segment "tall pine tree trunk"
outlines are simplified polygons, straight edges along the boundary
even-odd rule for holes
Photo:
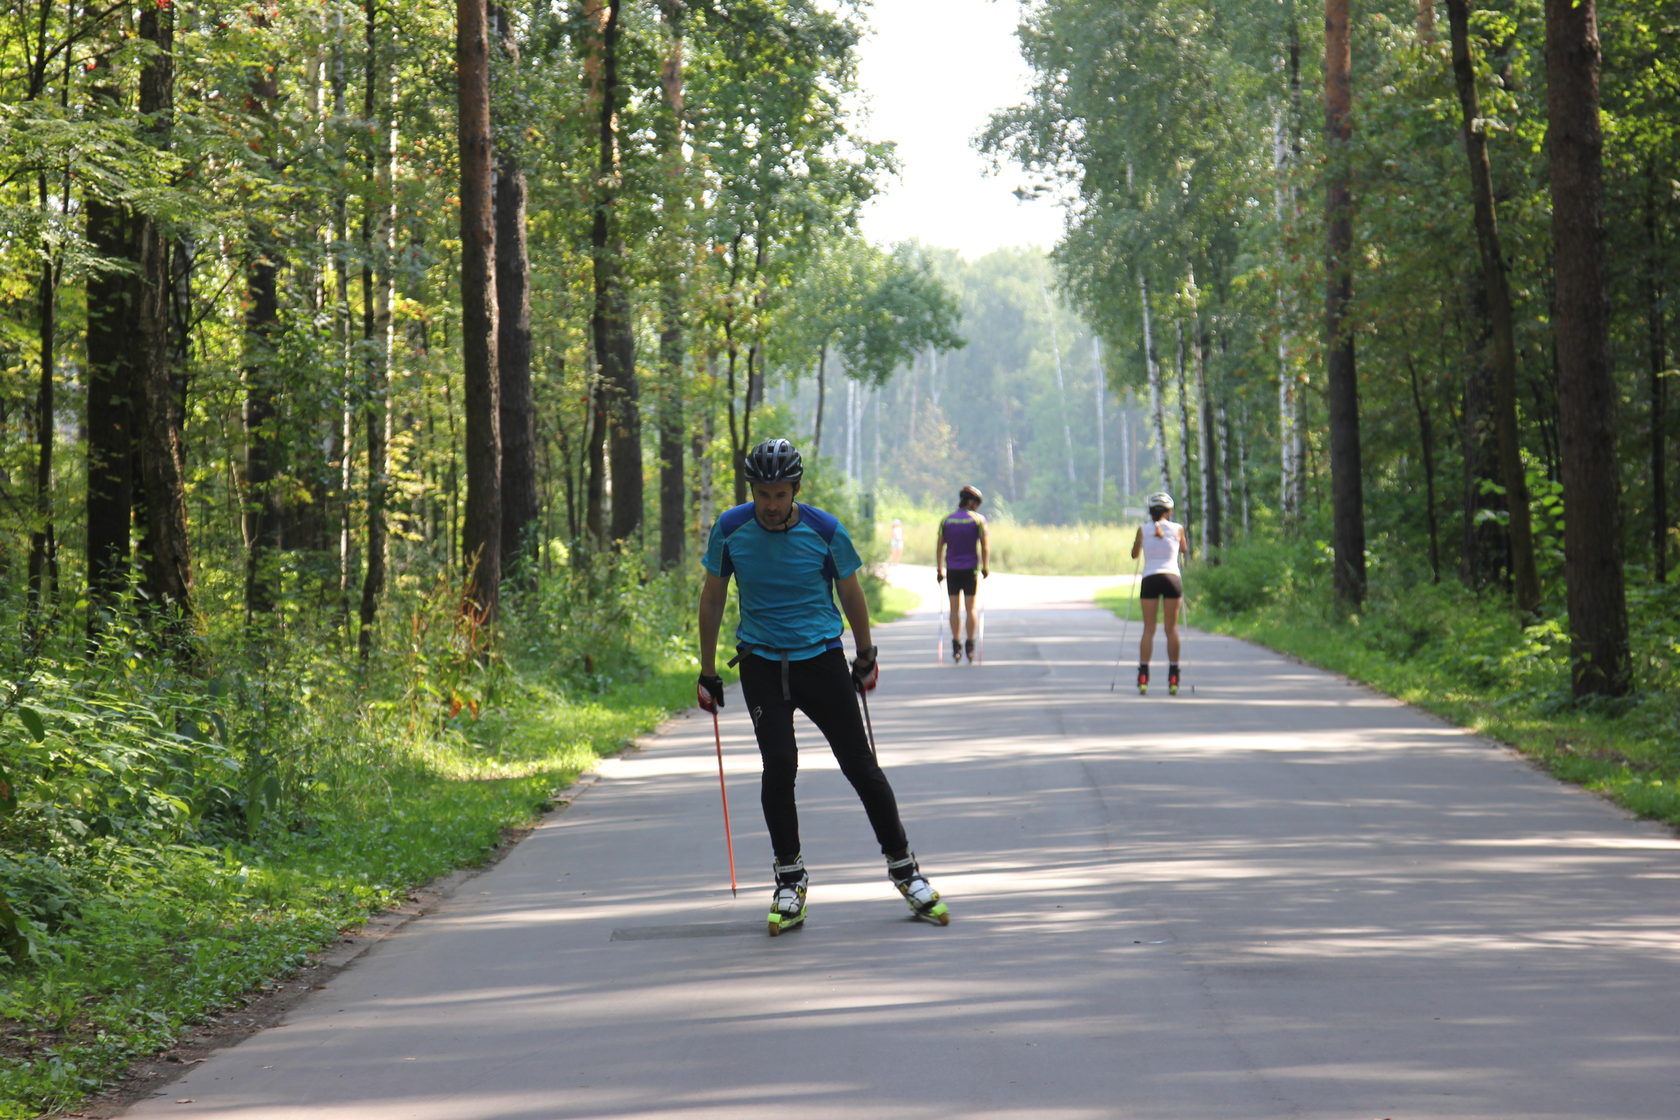
[[[174,402],[170,302],[171,280],[169,243],[151,215],[139,214],[136,219],[136,258],[139,281],[132,336],[138,362],[140,423],[137,429],[146,526],[142,570],[143,588],[160,616],[163,637],[180,652],[188,654],[192,615],[192,575],[185,491],[181,419]],[[140,13],[139,34],[155,51],[141,71],[140,110],[155,145],[168,148],[172,123],[174,8],[145,6]]]
[[[282,474],[279,402],[280,390],[273,345],[279,315],[277,245],[272,229],[258,216],[248,222],[248,258],[245,264],[246,285],[244,351],[246,467],[245,537],[246,551],[245,603],[247,623],[272,612],[279,597],[280,553],[283,546],[283,513],[280,496]],[[267,144],[267,130],[279,87],[273,69],[259,61],[251,69],[245,100],[246,113],[257,129],[252,145],[259,150]],[[252,19],[259,32],[269,27],[269,18],[260,8]]]
[[[1420,453],[1425,476],[1425,503],[1429,561],[1433,583],[1440,581],[1440,550],[1436,498],[1436,452],[1433,419],[1424,395],[1419,375],[1412,357],[1408,353],[1406,361],[1414,407],[1418,417]]]
[[[140,413],[137,397],[138,373],[129,333],[139,295],[137,277],[120,269],[104,269],[92,274],[86,282],[87,435],[86,450],[87,576],[90,606],[88,625],[90,638],[101,629],[100,617],[126,589],[131,571],[136,461],[135,425]],[[87,239],[92,254],[116,262],[132,261],[137,253],[132,237],[133,217],[128,210],[91,194],[85,200]]]
[[[365,663],[374,649],[375,622],[387,579],[388,549],[389,448],[391,431],[390,374],[394,340],[394,242],[397,217],[394,187],[397,144],[393,79],[379,52],[378,4],[369,0],[364,8],[365,66],[364,113],[378,143],[369,154],[376,199],[365,218],[367,267],[363,271],[364,309],[371,298],[371,321],[364,321],[364,343],[368,349],[366,368],[368,381],[364,412],[367,449],[366,510],[367,523],[366,550],[358,614],[358,653]]]
[[[1477,374],[1488,381],[1493,425],[1495,430],[1500,483],[1504,490],[1511,577],[1516,606],[1525,618],[1536,618],[1540,609],[1540,588],[1535,558],[1526,479],[1520,453],[1516,395],[1516,361],[1512,304],[1498,224],[1489,159],[1469,43],[1469,0],[1447,0],[1454,74],[1462,113],[1462,133],[1469,165],[1474,221],[1480,257],[1482,288],[1486,296],[1488,337]]]
[[[467,493],[462,536],[463,558],[468,567],[467,610],[477,621],[493,620],[498,608],[501,567],[501,463],[494,246],[488,16],[486,0],[457,0],[457,59],[459,82],[459,141],[461,168],[462,315]]]
[[[536,531],[539,508],[535,454],[535,412],[531,371],[532,341],[527,224],[526,179],[518,147],[511,143],[498,150],[495,195],[498,336],[497,357],[500,375],[500,404],[503,567],[516,573],[523,586],[535,586]],[[509,83],[516,91],[520,55],[517,37],[504,7],[497,5],[491,11],[502,60],[513,78]],[[510,122],[509,133],[517,132],[516,122]]]
[[[1667,293],[1664,283],[1665,252],[1659,187],[1668,192],[1654,166],[1647,171],[1644,213],[1646,256],[1643,267],[1648,362],[1650,447],[1652,582],[1660,586],[1666,582],[1668,567],[1668,476],[1667,472],[1668,416],[1668,348],[1666,326]]]
[[[1619,468],[1617,458],[1616,391],[1609,359],[1608,304],[1605,290],[1602,167],[1603,141],[1599,117],[1600,49],[1594,0],[1546,0],[1549,162],[1555,278],[1556,371],[1565,527],[1565,563],[1571,643],[1571,673],[1574,695],[1626,695],[1633,685],[1622,557]]]
[[[599,31],[598,163],[591,235],[594,287],[592,326],[601,397],[601,409],[612,487],[609,535],[612,541],[631,542],[642,524],[643,487],[639,390],[636,378],[634,336],[618,207],[623,184],[618,141],[619,66],[622,0],[592,0]]]
[[[1349,0],[1325,0],[1325,63],[1326,145],[1329,162],[1326,202],[1326,279],[1325,334],[1331,458],[1335,597],[1345,608],[1358,609],[1366,593],[1365,545],[1358,395],[1353,331],[1348,319],[1352,295],[1352,256],[1353,248],[1351,171],[1348,147],[1351,136],[1351,48]]]
[[[658,436],[660,565],[667,570],[680,566],[685,552],[686,496],[684,454],[684,357],[687,343],[683,312],[682,267],[689,248],[687,222],[689,207],[690,177],[684,150],[684,0],[660,0],[660,12],[668,34],[668,49],[662,72],[665,107],[656,124],[664,172],[665,255],[660,285],[660,384],[656,422]]]

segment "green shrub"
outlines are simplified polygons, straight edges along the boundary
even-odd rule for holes
[[[1186,575],[1187,593],[1197,604],[1225,614],[1244,614],[1274,603],[1288,601],[1301,592],[1305,573],[1311,569],[1311,554],[1299,544],[1290,541],[1246,545],[1224,551],[1217,565],[1198,564]]]

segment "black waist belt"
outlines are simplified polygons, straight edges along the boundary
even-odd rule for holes
[[[737,653],[726,665],[732,669],[746,657],[756,651],[779,654],[782,695],[783,700],[791,702],[789,679],[789,656],[788,651],[747,644],[742,644],[737,647]]]

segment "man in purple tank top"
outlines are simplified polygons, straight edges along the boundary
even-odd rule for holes
[[[935,556],[936,581],[946,581],[950,607],[949,621],[952,640],[953,661],[958,661],[965,652],[970,662],[974,661],[977,626],[975,602],[978,587],[976,570],[981,578],[989,577],[989,549],[986,520],[977,510],[984,498],[974,486],[964,486],[959,493],[958,508],[941,521],[936,541]],[[966,643],[962,627],[966,616]]]

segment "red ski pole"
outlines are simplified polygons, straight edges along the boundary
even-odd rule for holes
[[[712,712],[718,762],[721,798],[732,895],[738,897],[736,873],[733,856],[732,837],[726,787],[724,777],[724,766],[718,717],[715,707]]]

